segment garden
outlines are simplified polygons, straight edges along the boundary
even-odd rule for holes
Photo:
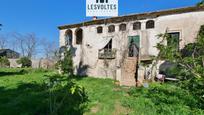
[[[107,79],[100,79],[85,77],[83,78],[79,77],[71,78],[67,79],[67,77],[58,75],[52,71],[37,69],[9,69],[1,68],[0,71],[0,115],[44,115],[48,114],[53,115],[83,115],[81,114],[90,115],[107,115],[111,114],[116,115],[124,115],[128,114],[133,115],[142,115],[140,114],[148,115],[167,114],[171,115],[176,114],[181,115],[204,114],[204,110],[200,106],[199,100],[188,91],[176,86],[176,85],[171,83],[163,84],[155,83],[151,84],[149,88],[134,88],[122,87],[115,85],[113,80]]]

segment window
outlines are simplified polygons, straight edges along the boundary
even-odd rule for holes
[[[108,28],[108,32],[110,33],[115,32],[115,26],[114,25],[110,25]]]
[[[97,33],[103,33],[103,27],[99,26],[98,28],[97,26]]]
[[[141,28],[141,22],[137,22],[133,23],[133,30],[140,30]]]
[[[120,32],[121,31],[125,31],[126,29],[126,24],[121,24],[119,27]]]
[[[107,52],[107,51],[112,49],[112,40],[110,40],[110,42],[104,47],[104,51]]]
[[[112,49],[112,38],[108,43],[103,49],[99,50],[99,55],[98,53],[99,59],[115,59],[116,57],[116,50]]]
[[[130,36],[128,37],[129,41],[128,39],[129,43],[128,45],[129,51],[128,53],[129,57],[138,57],[139,55],[140,41],[140,36]]]
[[[155,22],[152,20],[150,20],[146,22],[146,29],[150,29],[155,27]]]
[[[72,44],[72,40],[73,36],[72,35],[72,31],[71,30],[67,30],[65,34],[65,46],[69,45],[70,47]]]
[[[172,33],[168,33],[169,37],[167,39],[167,45],[169,46],[173,46],[171,47],[175,48],[176,51],[179,51],[179,45],[180,33],[178,32],[174,32]]]
[[[83,30],[80,28],[76,30],[76,44],[82,44],[83,38]]]

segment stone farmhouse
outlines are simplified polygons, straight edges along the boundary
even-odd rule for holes
[[[111,78],[119,81],[121,85],[133,86],[137,83],[142,83],[146,74],[145,68],[139,63],[149,63],[151,67],[152,60],[151,56],[155,56],[159,53],[156,47],[155,49],[156,44],[161,41],[157,35],[167,32],[171,37],[174,42],[176,42],[178,49],[182,49],[184,45],[189,43],[194,42],[200,27],[200,26],[204,24],[204,7],[188,7],[186,8],[172,9],[168,10],[152,12],[145,13],[139,14],[132,14],[124,16],[115,17],[104,19],[96,19],[89,21],[74,24],[59,26],[60,38],[60,47],[67,46],[72,49],[73,53],[73,58],[75,70],[75,73],[79,75],[84,75],[91,76],[99,78]],[[155,71],[160,71],[158,70],[159,64]],[[168,42],[165,43],[168,45]]]

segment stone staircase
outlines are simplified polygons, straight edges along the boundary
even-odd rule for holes
[[[125,86],[136,86],[135,71],[136,73],[136,65],[137,57],[129,57],[125,59],[123,64],[122,71],[122,75],[120,83],[120,85]]]

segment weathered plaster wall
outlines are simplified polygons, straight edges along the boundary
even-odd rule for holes
[[[82,27],[83,31],[83,45],[76,45],[76,41],[75,30],[78,28],[71,28],[73,35],[73,45],[75,49],[75,55],[73,59],[74,61],[75,68],[78,68],[80,61],[82,61],[84,65],[88,65],[87,75],[92,76],[106,78],[104,77],[113,78],[117,75],[116,79],[119,80],[121,79],[121,64],[124,60],[122,58],[127,51],[128,36],[132,36],[139,35],[141,39],[140,44],[141,55],[157,55],[158,51],[154,46],[160,41],[157,37],[158,34],[165,33],[165,31],[170,32],[180,32],[180,40],[181,38],[180,49],[187,43],[194,42],[197,34],[201,25],[204,24],[204,11],[199,12],[195,12],[179,14],[163,16],[154,19],[138,20],[138,21],[142,23],[142,29],[136,31],[132,29],[133,23],[137,21],[137,20],[128,22],[124,22],[127,26],[127,30],[124,32],[119,32],[119,26],[121,23],[106,24],[86,26]],[[117,51],[116,59],[110,60],[109,63],[109,67],[104,67],[104,60],[98,60],[98,50],[97,45],[99,44],[98,39],[105,37],[109,37],[112,36],[112,47],[116,49]],[[146,29],[145,24],[149,20],[155,20],[155,29]],[[60,30],[60,46],[63,46],[65,43],[65,34],[66,30]],[[115,25],[115,33],[108,33],[108,25]],[[99,25],[103,27],[103,34],[98,34],[96,29]]]
[[[157,19],[156,26],[157,26],[156,29],[157,33],[159,32],[161,33],[165,31],[166,29],[169,32],[180,32],[180,40],[181,40],[180,44],[180,48],[183,48],[185,44],[187,44],[191,42],[194,42],[201,25],[203,25],[204,23],[204,12],[191,12],[193,13],[189,13],[179,14],[175,15],[163,16]]]

